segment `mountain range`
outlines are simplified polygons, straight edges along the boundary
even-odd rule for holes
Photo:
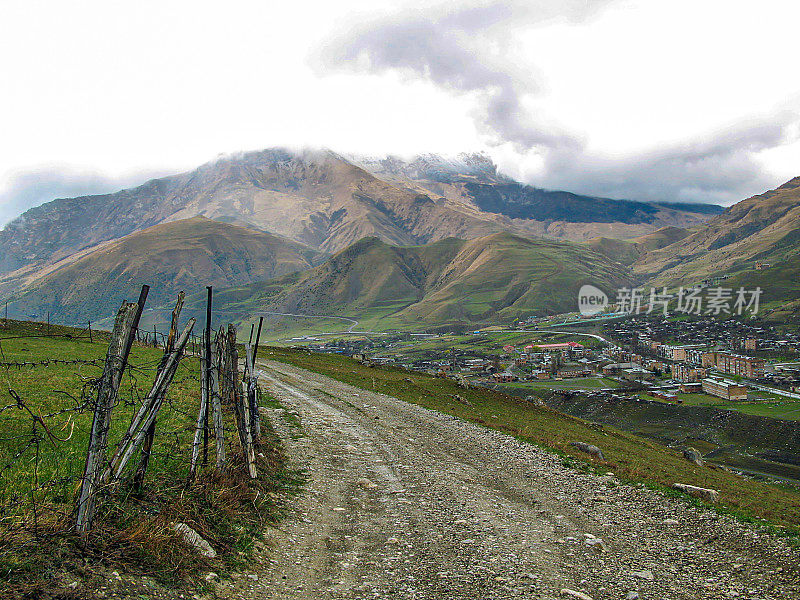
[[[218,158],[190,172],[150,181],[141,186],[111,194],[56,200],[26,212],[0,231],[0,296],[11,300],[12,309],[29,317],[47,312],[72,323],[107,315],[142,282],[151,284],[151,303],[166,302],[181,288],[190,293],[209,284],[221,289],[226,307],[241,318],[260,310],[323,314],[369,314],[385,326],[505,320],[531,314],[571,310],[577,290],[585,281],[612,287],[630,283],[681,284],[724,272],[736,276],[751,273],[756,262],[784,263],[794,259],[800,210],[800,178],[726,209],[712,205],[682,205],[606,199],[526,186],[502,174],[485,154],[463,154],[453,160],[427,154],[410,160],[343,156],[327,150],[295,152],[274,149]]]

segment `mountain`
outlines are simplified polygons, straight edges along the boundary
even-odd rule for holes
[[[739,274],[754,270],[758,262],[780,264],[795,260],[800,252],[800,176],[775,189],[752,197],[733,205],[691,234],[674,243],[647,253],[632,265],[638,279],[661,285],[675,285],[697,283],[710,276]]]
[[[665,227],[651,233],[629,240],[622,240],[604,237],[591,238],[586,244],[595,251],[616,262],[629,266],[641,258],[647,251],[660,249],[684,238],[690,234],[690,230],[674,227]]]
[[[108,194],[56,200],[29,210],[0,231],[0,274],[13,281],[70,256],[157,224],[201,216],[269,231],[326,252],[336,252],[365,237],[373,236],[393,245],[422,245],[450,237],[473,239],[504,230],[518,233],[579,240],[599,236],[628,238],[648,233],[665,226],[696,226],[711,216],[687,206],[686,210],[646,203],[603,199],[526,186],[498,173],[496,167],[486,155],[464,155],[456,161],[429,155],[405,162],[397,158],[350,160],[328,150],[292,152],[281,148],[221,157],[189,172],[150,181],[138,187]]]
[[[0,231],[0,272],[35,268],[87,248],[160,223],[199,216],[246,223],[324,251],[339,250],[366,236],[376,236],[393,244],[414,244],[430,242],[450,236],[475,237],[499,230],[497,225],[439,205],[426,196],[399,188],[381,180],[330,151],[308,151],[294,154],[281,148],[220,158],[188,173],[152,180],[139,187],[110,194],[57,200],[29,210]]]
[[[538,314],[575,310],[580,285],[591,283],[611,291],[630,281],[623,268],[591,250],[573,243],[528,238],[504,232],[472,240],[448,239],[422,246],[405,247],[391,246],[374,237],[364,239],[336,254],[312,270],[269,281],[227,290],[217,295],[217,306],[244,318],[259,311],[272,311],[313,315],[338,315],[360,319],[363,327],[388,328],[422,324],[497,322]]]
[[[580,241],[599,236],[615,238],[632,238],[666,227],[694,227],[722,212],[723,208],[712,204],[652,203],[602,198],[555,190],[547,190],[520,183],[498,172],[496,166],[486,154],[461,154],[451,160],[430,153],[405,160],[392,156],[377,158],[351,156],[351,160],[376,176],[412,191],[425,194],[463,212],[479,215],[504,224],[505,229],[542,236]]]
[[[381,312],[390,306],[399,320],[459,319],[468,321],[509,316],[571,305],[572,284],[598,268],[599,279],[622,280],[622,267],[639,260],[644,245],[613,240],[651,234],[663,237],[668,228],[700,227],[715,208],[612,200],[526,186],[502,174],[486,154],[465,154],[452,159],[428,154],[413,159],[344,157],[329,150],[270,149],[218,158],[190,172],[152,180],[138,187],[108,194],[56,200],[27,211],[0,231],[0,299],[12,299],[11,309],[73,321],[104,316],[145,281],[153,288],[150,306],[169,301],[182,286],[240,287],[311,268],[325,255],[362,248],[364,237],[381,244],[360,258],[365,291],[350,298],[331,296],[336,289],[362,290],[351,277],[342,284],[319,268],[310,275],[293,275],[280,287],[286,293],[272,304],[313,309],[312,299],[340,311],[364,308]],[[601,236],[609,240],[586,247],[527,239],[533,236],[584,240]],[[488,263],[478,270],[462,257],[471,250],[480,261],[499,260],[490,276]],[[551,293],[535,282],[541,280],[561,287]],[[316,294],[312,283],[325,280],[325,294]],[[459,292],[470,298],[464,304],[458,300]],[[558,260],[565,264],[556,274]]]
[[[43,316],[49,311],[53,320],[69,323],[81,323],[114,314],[123,299],[135,299],[142,284],[149,284],[151,289],[147,305],[153,307],[173,302],[178,291],[192,293],[205,286],[226,287],[246,284],[311,268],[320,255],[317,251],[290,240],[271,234],[199,217],[160,224],[102,245],[90,252],[67,258],[47,269],[28,276],[23,290],[11,297],[10,310],[16,314]]]

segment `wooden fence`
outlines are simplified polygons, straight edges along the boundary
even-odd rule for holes
[[[132,485],[139,489],[146,475],[159,412],[188,344],[193,338],[194,318],[190,318],[178,335],[179,323],[184,301],[184,292],[179,293],[172,315],[170,330],[164,341],[164,352],[149,392],[141,403],[117,446],[109,457],[108,438],[114,408],[118,402],[120,383],[134,340],[139,339],[138,326],[149,288],[144,285],[137,303],[123,303],[116,317],[102,375],[98,384],[91,434],[87,450],[84,472],[76,500],[74,527],[77,534],[86,535],[91,529],[99,493],[119,486],[127,468],[138,452],[138,460],[132,474]],[[220,470],[228,467],[224,427],[226,411],[231,411],[249,477],[256,478],[256,449],[260,443],[259,393],[255,366],[261,323],[254,348],[251,337],[245,348],[243,376],[239,370],[240,360],[235,327],[230,323],[212,334],[211,324],[212,288],[208,287],[206,323],[201,346],[201,397],[192,444],[188,484],[195,479],[201,465],[208,468],[209,441],[215,439],[216,459],[212,468]],[[154,331],[152,340],[158,340],[158,332]]]

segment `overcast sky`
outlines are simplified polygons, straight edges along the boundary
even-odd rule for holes
[[[487,151],[506,173],[534,185],[620,198],[731,203],[800,175],[800,81],[797,74],[797,28],[800,6],[795,0],[669,0],[540,0],[448,3],[345,0],[335,2],[67,1],[0,1],[0,225],[33,205],[58,197],[116,190],[154,176],[192,168],[220,154],[280,145],[328,147],[341,152],[409,155],[419,152]]]

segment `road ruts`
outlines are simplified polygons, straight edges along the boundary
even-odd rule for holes
[[[425,599],[566,598],[561,589],[580,591],[597,600],[636,597],[653,600],[739,598],[768,600],[800,597],[798,553],[787,544],[730,519],[641,488],[620,484],[611,476],[588,475],[565,468],[558,457],[500,433],[382,395],[345,385],[329,378],[281,363],[261,362],[261,381],[301,422],[300,430],[293,425],[297,419],[279,410],[264,410],[279,432],[295,465],[308,471],[304,491],[293,500],[288,518],[266,532],[266,545],[253,568],[217,589],[220,596],[260,599],[394,598]]]

